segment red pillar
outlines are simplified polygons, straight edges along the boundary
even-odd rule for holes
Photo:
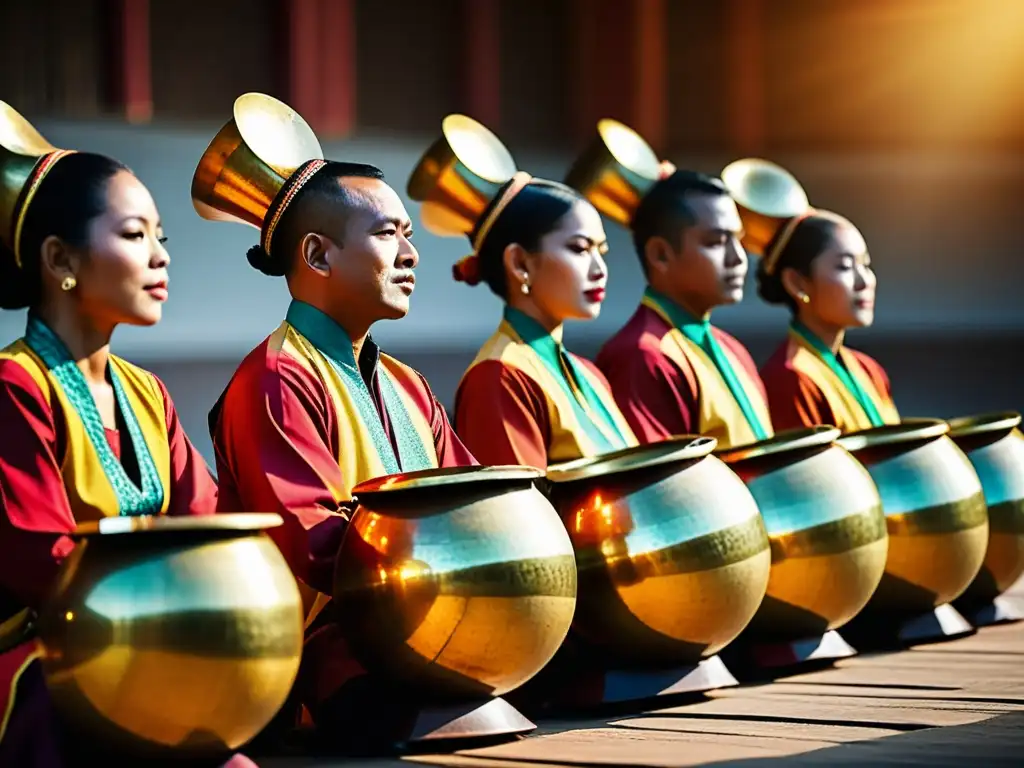
[[[500,22],[500,0],[463,0],[462,11],[465,46],[462,59],[462,102],[466,113],[496,132],[500,130]]]
[[[153,112],[149,12],[149,0],[113,0],[111,16],[113,27],[112,89],[114,101],[118,109],[130,123],[138,123],[150,121]]]
[[[337,138],[349,135],[355,129],[357,108],[356,97],[356,44],[354,0],[320,0],[320,17],[321,45],[318,54],[320,70],[320,118],[319,129],[326,135]]]
[[[339,138],[350,134],[356,125],[356,77],[354,0],[283,0],[286,40],[286,70],[287,74],[286,101],[324,138]]]
[[[742,155],[757,155],[763,152],[765,141],[765,102],[763,73],[763,0],[728,0],[726,38],[728,73],[727,112],[728,130],[732,149]]]
[[[665,0],[571,0],[575,38],[571,46],[570,79],[572,133],[578,141],[592,137],[597,120],[608,117],[620,120],[636,130],[657,150],[663,149],[667,139],[667,24]]]
[[[286,70],[287,74],[286,101],[314,128],[321,122],[320,97],[320,63],[318,59],[321,52],[317,43],[320,39],[320,0],[284,0],[286,43]]]

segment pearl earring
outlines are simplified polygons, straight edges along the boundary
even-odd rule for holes
[[[521,293],[524,295],[529,295],[530,291],[529,285],[526,281],[521,284]]]
[[[810,296],[805,293],[801,293],[800,296],[800,301],[805,304],[811,303],[810,302]]]
[[[61,284],[62,290],[66,292],[70,291],[75,288],[77,284],[77,279],[73,276],[66,276],[63,280]]]

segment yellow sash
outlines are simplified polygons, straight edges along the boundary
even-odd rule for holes
[[[63,480],[75,521],[79,523],[95,521],[103,517],[119,515],[117,498],[79,416],[69,402],[58,383],[38,357],[21,339],[0,352],[0,359],[12,360],[27,371],[39,387],[51,409],[55,399],[62,412],[66,426],[66,450],[61,466]],[[170,499],[170,453],[164,399],[153,375],[111,354],[110,363],[117,373],[155,464],[164,492],[161,514],[166,512]]]
[[[362,420],[347,387],[331,362],[307,339],[288,323],[283,323],[271,337],[269,344],[299,362],[319,379],[327,392],[336,413],[339,433],[337,462],[341,470],[342,487],[328,487],[338,503],[351,500],[353,488],[361,482],[384,475],[385,471],[370,434]],[[394,358],[381,354],[379,374],[390,378],[405,405],[415,429],[436,468],[438,461],[432,428],[426,417],[410,396],[403,382],[415,374]],[[305,605],[309,607],[306,623],[307,628],[330,600],[329,596],[315,591],[300,583]]]
[[[789,351],[793,367],[812,381],[822,393],[834,417],[835,426],[846,432],[872,428],[872,423],[856,398],[815,350],[797,334],[791,333],[789,337]],[[879,392],[871,376],[866,372],[856,356],[844,347],[840,349],[838,356],[845,367],[875,404],[879,414],[886,424],[897,424],[900,419],[894,402],[887,396]]]
[[[507,321],[502,321],[497,331],[484,344],[466,373],[476,365],[486,360],[497,360],[524,373],[536,382],[545,395],[551,432],[551,441],[548,447],[548,461],[554,463],[595,455],[599,452],[576,415],[576,410],[565,391],[536,351],[523,341]],[[578,369],[613,419],[616,427],[632,446],[639,443],[603,382],[582,364]],[[595,418],[594,423],[598,429],[605,430],[601,419]],[[616,436],[608,434],[609,441],[615,444]]]
[[[717,367],[704,350],[690,340],[674,326],[661,340],[661,351],[680,368],[692,370],[697,380],[698,398],[699,434],[716,438],[723,448],[755,442],[757,438]],[[771,433],[771,421],[764,397],[745,367],[724,343],[721,348],[731,364],[737,378],[746,393],[750,403],[766,429]]]

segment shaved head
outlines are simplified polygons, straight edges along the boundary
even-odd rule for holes
[[[384,182],[384,173],[372,165],[331,162],[317,173],[302,189],[283,216],[274,235],[272,259],[283,269],[283,274],[288,274],[296,264],[297,249],[306,233],[318,233],[329,237],[339,245],[343,245],[346,228],[352,214],[365,211],[373,206],[375,201],[370,189],[371,182]]]

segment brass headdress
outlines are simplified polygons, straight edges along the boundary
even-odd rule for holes
[[[273,233],[288,205],[298,192],[325,164],[321,147],[315,134],[303,118],[287,104],[261,93],[246,93],[235,100],[233,108],[233,117],[214,138],[200,160],[193,178],[191,194],[196,211],[203,218],[215,221],[232,221],[250,225],[260,230],[263,249],[269,253]]]
[[[661,164],[653,150],[639,134],[620,122],[610,119],[601,119],[597,125],[597,135],[570,169],[565,179],[566,184],[576,189],[602,213],[622,225],[629,227],[642,199],[665,174],[671,172],[671,166]]]
[[[34,197],[46,176],[58,161],[74,151],[55,148],[19,113],[5,102],[0,101],[0,238],[13,252],[16,264],[20,269],[22,265],[21,242],[22,230],[27,213]]]
[[[498,138],[482,124],[462,114],[451,114],[442,121],[442,134],[423,155],[409,178],[407,192],[412,199],[422,203],[421,220],[427,230],[442,236],[473,236],[472,245],[475,253],[455,265],[456,277],[472,284],[476,282],[473,268],[477,252],[497,218],[508,204],[531,180],[531,175],[518,171],[511,154]],[[494,200],[501,187],[510,181],[514,182],[506,188],[500,199]]]
[[[779,165],[760,159],[742,159],[729,164],[721,173],[722,180],[738,206],[745,231],[743,245],[749,251],[762,257],[764,272],[772,274],[779,258],[800,222],[815,212],[809,203],[806,193],[795,177]]]

